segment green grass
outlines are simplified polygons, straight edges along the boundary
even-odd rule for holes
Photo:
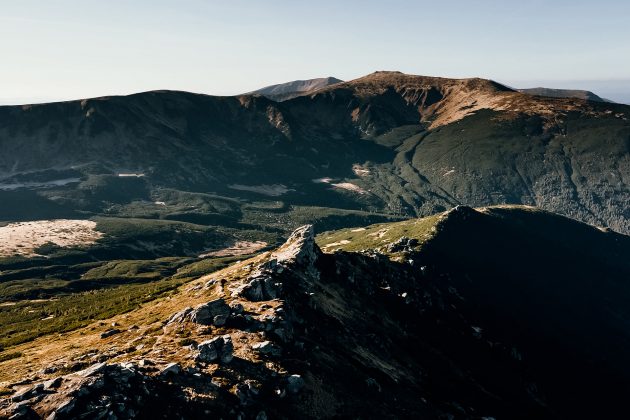
[[[154,260],[119,260],[111,261],[97,267],[91,269],[81,276],[84,280],[89,280],[108,279],[113,278],[135,280],[154,280],[166,277],[174,272],[185,263],[190,261],[190,258],[167,257]]]
[[[320,247],[324,248],[330,244],[337,244],[326,249],[330,250],[357,251],[371,249],[376,249],[393,242],[404,236],[418,239],[421,245],[432,237],[440,215],[434,215],[434,216],[391,223],[382,223],[368,226],[365,228],[348,228],[335,231],[324,232],[316,236],[316,241]]]
[[[138,307],[142,303],[154,300],[184,283],[185,279],[167,279],[145,284],[134,284],[73,294],[55,299],[42,301],[22,301],[10,306],[0,306],[0,349],[26,342],[47,334],[70,331],[79,328],[99,319],[106,319],[118,314],[125,313]]]
[[[176,278],[196,278],[222,269],[237,261],[246,259],[251,257],[253,254],[251,255],[235,256],[203,259],[189,264],[179,269],[173,277]]]

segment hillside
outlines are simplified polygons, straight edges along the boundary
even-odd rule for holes
[[[630,375],[627,301],[630,296],[630,237],[532,208],[508,206],[473,209],[462,206],[427,218],[326,232],[315,237],[311,225],[298,228],[281,247],[191,281],[159,299],[127,313],[93,323],[75,331],[47,336],[0,352],[3,393],[0,409],[5,416],[72,418],[79,416],[155,417],[328,418],[587,418],[612,416],[624,410]]]
[[[40,105],[0,107],[0,201],[0,220],[10,221],[55,218],[81,219],[98,216],[135,217],[172,220],[266,232],[271,226],[281,236],[303,222],[294,216],[293,209],[328,208],[321,216],[329,221],[327,228],[347,226],[350,219],[371,214],[390,217],[420,217],[457,205],[528,204],[626,233],[630,232],[628,208],[630,167],[628,106],[568,98],[554,99],[521,94],[492,81],[480,79],[449,79],[407,75],[396,72],[378,72],[352,81],[337,83],[280,103],[260,96],[215,97],[168,91]]]
[[[611,102],[611,101],[604,99],[592,92],[586,90],[566,89],[556,89],[539,87],[537,88],[519,89],[520,92],[532,95],[561,98],[575,98],[599,102]]]
[[[319,89],[338,83],[342,82],[342,80],[332,77],[328,77],[324,78],[320,78],[304,80],[298,80],[290,82],[268,86],[248,93],[261,95],[276,101],[282,101],[313,92]]]

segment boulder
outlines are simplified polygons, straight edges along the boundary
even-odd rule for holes
[[[182,369],[179,363],[173,362],[164,367],[161,371],[160,374],[165,376],[170,374],[175,375],[181,373]]]
[[[250,301],[255,301],[253,302],[276,299],[280,297],[282,292],[282,283],[273,278],[271,275],[258,272],[248,278],[247,282],[241,287],[235,290],[235,293]]]
[[[200,343],[197,347],[197,353],[195,359],[198,362],[210,363],[212,362],[229,363],[233,358],[233,343],[230,335],[223,335]]]
[[[304,387],[305,383],[304,379],[299,375],[295,374],[294,375],[290,375],[287,379],[287,383],[286,388],[289,393],[295,394],[299,392]]]
[[[254,351],[262,355],[279,356],[282,352],[281,348],[275,345],[270,341],[264,341],[259,343],[253,344],[251,347]]]
[[[224,325],[231,312],[230,307],[228,306],[223,298],[219,298],[195,307],[190,313],[190,317],[191,321],[202,325]],[[214,321],[220,322],[218,324]]]

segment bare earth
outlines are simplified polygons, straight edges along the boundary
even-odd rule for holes
[[[104,234],[96,230],[96,222],[87,220],[72,220],[60,219],[58,220],[46,220],[11,223],[0,228],[0,257],[4,257],[16,255],[31,256],[37,255],[34,250],[40,246],[50,242],[62,247],[70,247],[90,245],[96,242]]]

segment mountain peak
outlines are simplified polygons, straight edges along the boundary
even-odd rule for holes
[[[310,93],[322,88],[342,82],[341,80],[331,76],[327,77],[303,80],[299,80],[278,84],[272,85],[250,92],[250,94],[258,94],[276,101],[282,101]]]

